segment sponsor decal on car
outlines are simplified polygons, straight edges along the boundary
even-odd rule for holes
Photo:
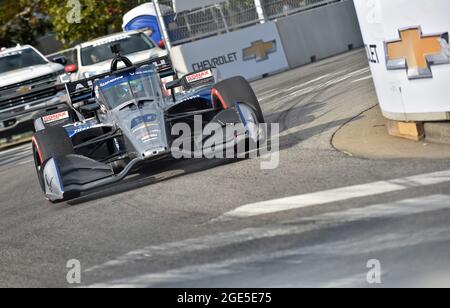
[[[192,83],[200,81],[213,77],[212,71],[210,70],[206,70],[201,72],[195,73],[191,75],[186,76],[186,80],[188,83]]]
[[[50,177],[46,174],[45,173],[44,180],[45,178],[46,187],[48,188],[49,192],[53,193],[54,192],[53,189],[53,182],[54,178],[53,177],[49,178]]]
[[[63,111],[65,112],[62,112],[50,115],[44,116],[42,119],[44,123],[44,124],[48,124],[54,122],[67,119],[69,118],[69,112],[67,111]]]
[[[147,115],[137,117],[132,120],[131,123],[131,128],[132,130],[141,125],[151,123],[156,121],[157,117],[157,115],[155,114],[145,114]]]
[[[76,91],[80,90],[84,90],[85,88],[85,86],[81,83],[80,83],[76,85],[75,90],[78,90]]]
[[[102,83],[100,83],[100,87],[102,88],[107,86],[118,81],[122,81],[120,80],[124,79],[124,76],[120,76],[112,79],[110,79]]]
[[[65,127],[66,130],[69,137],[71,138],[76,135],[84,131],[86,131],[90,129],[107,126],[102,124],[97,124],[98,122],[94,119],[90,119],[92,120],[88,120],[85,122],[76,123],[73,125]]]

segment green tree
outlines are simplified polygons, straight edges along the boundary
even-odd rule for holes
[[[136,1],[110,0],[80,0],[79,23],[74,22],[77,7],[73,6],[71,2],[63,2],[60,0],[44,0],[45,6],[51,22],[53,26],[53,30],[56,34],[58,39],[67,47],[76,43],[78,43],[111,33],[121,31],[122,19],[123,14],[131,8],[135,6]]]
[[[77,43],[85,41],[111,33],[121,31],[122,17],[126,12],[143,1],[136,0],[57,0],[0,0],[0,42],[1,46],[10,46],[19,43],[36,44],[37,38],[49,32],[53,32],[60,41],[67,47]],[[79,23],[75,22],[77,15],[79,16]],[[79,15],[77,10],[77,5],[79,8]]]
[[[36,44],[36,39],[47,32],[51,25],[46,15],[40,13],[44,10],[42,1],[30,0],[4,0],[0,2],[0,45],[6,47],[21,43]]]

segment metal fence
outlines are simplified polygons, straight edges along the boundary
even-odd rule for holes
[[[273,19],[291,15],[302,11],[325,5],[332,3],[338,2],[341,0],[326,0],[328,1],[320,0],[265,0],[263,6],[264,13],[269,20]]]
[[[254,0],[228,0],[218,4],[191,11],[166,14],[164,18],[168,32],[172,45],[177,45],[216,35],[233,31],[267,21],[291,15],[302,11],[329,4],[342,1],[343,0],[260,0],[261,7],[257,7]],[[159,0],[160,4],[171,6],[172,4],[170,0]]]

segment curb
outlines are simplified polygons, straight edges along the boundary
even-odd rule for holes
[[[386,130],[386,120],[382,115],[380,108],[376,105],[342,126],[336,131],[331,141],[334,148],[340,152],[353,157],[374,160],[417,159],[450,159],[450,145],[446,144],[431,143],[426,140],[414,141],[389,135]],[[448,126],[450,133],[450,122]]]
[[[429,122],[431,123],[426,123],[424,124],[425,132],[425,139],[429,142],[444,144],[450,144],[450,122],[437,122],[433,123]]]

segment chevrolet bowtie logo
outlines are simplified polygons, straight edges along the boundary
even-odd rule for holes
[[[251,59],[256,59],[257,62],[263,61],[268,59],[270,53],[276,52],[277,48],[276,47],[276,41],[264,42],[263,40],[259,40],[252,43],[250,47],[243,50],[243,55],[244,61],[253,60]]]
[[[433,77],[431,65],[450,64],[450,59],[449,34],[445,33],[434,35],[423,35],[420,27],[403,29],[399,31],[400,35],[400,40],[390,41],[386,42],[386,49],[387,67],[389,70],[400,69],[407,69],[408,79],[429,78]]]
[[[16,91],[18,93],[24,95],[30,93],[32,89],[30,86],[23,86],[19,87]]]

